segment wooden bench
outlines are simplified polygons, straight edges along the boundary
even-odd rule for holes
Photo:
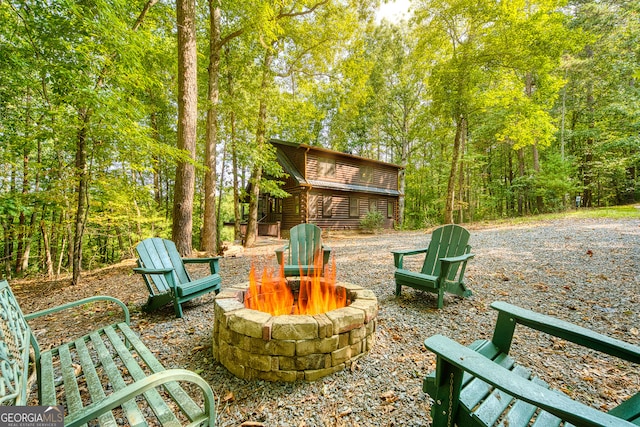
[[[115,298],[104,296],[91,297],[27,315],[23,314],[7,282],[0,280],[0,368],[2,372],[0,387],[0,404],[22,406],[29,404],[29,365],[31,349],[34,358],[39,405],[48,406],[63,405],[65,413],[65,425],[74,426],[90,424],[139,426],[148,425],[215,425],[214,395],[208,383],[195,373],[184,369],[165,369],[138,337],[129,327],[129,313],[127,307]],[[99,300],[117,304],[123,311],[124,321],[98,329],[82,337],[42,352],[27,321],[87,304],[96,304]]]
[[[640,425],[640,392],[606,413],[575,401],[559,391],[551,389],[549,384],[532,374],[530,370],[518,364],[508,355],[516,325],[520,324],[545,333],[636,364],[640,363],[640,347],[602,335],[582,327],[502,302],[495,302],[490,306],[499,312],[492,340],[480,340],[467,347],[440,335],[432,336],[425,341],[425,346],[437,355],[436,371],[424,379],[423,388],[434,400],[431,411],[434,426],[485,426],[500,425],[512,427],[519,426],[557,426],[561,425],[596,426],[627,426]]]

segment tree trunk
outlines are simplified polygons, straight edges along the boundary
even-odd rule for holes
[[[80,113],[80,121],[81,125],[77,137],[75,167],[75,171],[77,179],[77,203],[73,241],[72,262],[72,285],[78,285],[80,280],[82,257],[82,244],[88,209],[88,181],[87,158],[87,129],[91,114],[91,112],[83,109]]]
[[[453,216],[455,197],[456,175],[458,167],[458,163],[460,156],[460,149],[464,136],[466,133],[466,117],[460,115],[457,120],[456,127],[456,131],[453,148],[450,173],[448,180],[446,199],[444,217],[445,224],[453,224]]]
[[[463,136],[462,134],[460,145],[460,155],[461,159],[459,163],[458,182],[458,206],[457,206],[459,214],[459,223],[463,223],[465,220],[464,212],[465,198],[464,189],[465,191],[464,180],[464,162],[461,157],[464,155],[466,142],[466,128]]]
[[[259,113],[256,131],[256,152],[260,153],[265,143],[267,111],[267,101],[270,76],[270,67],[273,57],[273,52],[270,50],[266,50],[264,59],[260,101],[259,108]],[[253,247],[256,241],[258,228],[257,224],[258,216],[258,204],[260,189],[260,181],[262,177],[262,168],[258,161],[252,170],[252,174],[250,179],[251,189],[249,207],[249,216],[245,240],[245,247]]]
[[[219,96],[219,86],[218,82],[220,58],[220,10],[218,0],[209,0],[210,18],[210,44],[208,78],[208,104],[206,130],[205,155],[204,211],[204,215],[201,250],[214,254],[218,252],[216,205],[216,153],[218,126],[217,111]]]
[[[195,14],[195,0],[178,0],[176,4],[177,12],[178,42],[178,120],[177,147],[187,152],[190,158],[195,161],[197,115],[197,60]],[[195,184],[195,168],[193,162],[181,161],[177,164],[173,210],[172,239],[176,245],[178,252],[183,256],[190,255],[192,251],[193,204]]]
[[[525,175],[525,161],[524,150],[525,149],[521,148],[517,150],[518,164],[518,177],[523,179]],[[525,208],[525,197],[524,190],[521,188],[517,190],[518,192],[518,215],[523,217]]]

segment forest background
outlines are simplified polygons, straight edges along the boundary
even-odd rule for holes
[[[269,177],[283,176],[267,140],[275,138],[329,148],[401,165],[401,228],[418,228],[442,222],[467,222],[565,210],[576,207],[608,206],[640,200],[640,3],[621,0],[412,0],[410,19],[397,22],[376,19],[379,0],[207,0],[109,0],[0,0],[0,205],[2,274],[8,277],[30,273],[60,274],[71,270],[76,284],[81,271],[131,258],[134,244],[151,234],[175,239],[183,254],[194,248],[215,254],[223,241],[238,238],[241,201],[249,199],[249,245],[254,244],[255,194],[244,194],[247,187],[287,197]],[[234,231],[223,229],[224,222],[234,222]]]

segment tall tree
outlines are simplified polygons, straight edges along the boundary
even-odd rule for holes
[[[192,251],[192,240],[193,206],[195,183],[195,168],[197,117],[197,72],[196,19],[195,0],[178,0],[176,4],[178,36],[178,123],[177,146],[188,154],[188,159],[179,160],[176,169],[176,173],[173,212],[172,239],[181,255],[189,255]]]
[[[218,139],[218,111],[219,89],[220,49],[221,34],[220,27],[220,5],[218,0],[209,0],[209,47],[208,86],[208,100],[205,146],[204,218],[201,245],[201,250],[214,254],[218,252],[217,243],[217,234],[216,195],[216,150]]]

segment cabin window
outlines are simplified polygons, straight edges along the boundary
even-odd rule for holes
[[[373,181],[373,167],[371,166],[360,166],[359,171],[359,179],[361,182],[370,183]]]
[[[376,211],[378,210],[377,205],[377,200],[375,199],[370,199],[369,202],[369,211]]]
[[[387,201],[387,218],[393,218],[394,216],[394,209],[395,205],[394,201]]]
[[[319,177],[328,177],[330,178],[335,177],[336,167],[335,163],[335,159],[326,158],[320,157],[322,158],[318,158],[318,173]]]
[[[359,217],[359,199],[356,197],[350,197],[349,200],[349,217],[355,218]]]
[[[323,204],[322,209],[323,217],[332,217],[332,196],[330,195],[326,195],[322,197],[322,202]]]

